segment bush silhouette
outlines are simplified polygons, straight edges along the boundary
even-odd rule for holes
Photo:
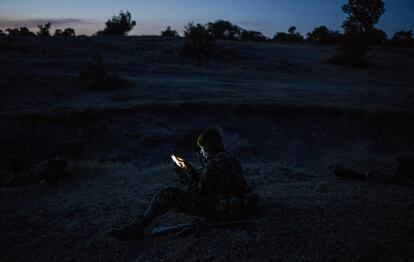
[[[303,42],[304,40],[304,38],[300,33],[296,32],[296,28],[295,26],[291,26],[288,30],[288,33],[283,32],[279,32],[274,36],[272,40],[274,41],[281,42]]]
[[[314,28],[314,30],[313,31],[308,33],[307,36],[307,41],[314,43],[325,45],[337,45],[341,43],[341,38],[342,38],[341,34],[337,31],[333,31],[329,30],[326,26],[321,26]]]
[[[412,35],[412,31],[410,30],[408,31],[399,31],[395,33],[390,41],[390,43],[392,46],[401,47],[414,47],[414,39]]]
[[[126,80],[121,78],[117,75],[109,72],[109,66],[103,62],[103,60],[100,56],[96,56],[92,62],[88,64],[83,68],[79,74],[79,80],[82,86],[87,89],[100,90],[104,91],[107,90],[111,90],[127,86],[130,83]]]
[[[106,27],[103,31],[99,31],[98,30],[97,35],[119,35],[123,36],[127,34],[130,30],[131,31],[136,24],[136,21],[132,20],[131,13],[127,11],[126,12],[120,11],[120,12],[118,16],[114,16],[109,20],[105,23]]]
[[[76,36],[75,31],[73,28],[67,28],[62,31],[61,29],[56,29],[54,35],[55,36],[63,36],[74,37]]]
[[[267,41],[266,35],[265,37],[261,32],[255,31],[251,31],[243,30],[240,37],[241,41],[245,41],[262,42]]]
[[[35,33],[31,32],[27,27],[22,27],[18,28],[14,28],[12,29],[10,28],[6,29],[6,32],[8,32],[8,36],[35,36]]]
[[[169,25],[166,29],[167,30],[161,31],[161,36],[166,37],[177,37],[179,36],[177,32],[174,29],[173,31]]]
[[[209,22],[207,25],[207,29],[210,34],[216,39],[237,40],[239,41],[242,30],[241,28],[237,26],[232,24],[231,22],[223,20],[218,20],[214,22]]]
[[[370,33],[371,44],[375,46],[379,45],[383,45],[388,39],[387,35],[383,30],[375,28],[373,28],[373,29]]]
[[[340,54],[336,55],[333,59],[334,62],[345,64],[353,66],[358,66],[366,64],[365,57],[366,52],[373,46],[375,45],[376,38],[376,34],[374,25],[378,23],[380,17],[385,12],[383,0],[348,0],[347,4],[343,5],[342,9],[348,16],[343,23],[342,27],[345,29],[344,37],[340,49]]]
[[[189,23],[185,28],[184,35],[185,43],[180,53],[184,56],[195,56],[200,59],[212,53],[215,47],[214,41],[214,37],[212,35],[203,25],[199,24]]]
[[[47,37],[51,36],[50,35],[50,31],[51,23],[49,22],[44,25],[38,25],[39,31],[37,33],[38,36]]]
[[[16,43],[14,42],[16,42],[15,38],[11,37],[4,37],[6,36],[5,34],[3,35],[0,34],[0,52],[7,51],[13,51],[17,50]]]

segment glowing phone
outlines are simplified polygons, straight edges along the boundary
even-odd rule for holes
[[[175,155],[171,155],[172,160],[181,168],[185,167],[184,166],[183,159],[179,158],[178,159]]]

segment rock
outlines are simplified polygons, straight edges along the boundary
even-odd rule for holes
[[[67,163],[65,160],[58,158],[54,158],[56,159],[49,160],[41,163],[38,167],[34,172],[33,176],[37,179],[37,181],[41,182],[43,181],[49,184],[57,184],[59,179],[65,176],[66,176],[66,169]]]

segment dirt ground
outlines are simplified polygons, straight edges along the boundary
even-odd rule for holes
[[[372,67],[360,69],[341,67],[327,63],[335,48],[307,45],[287,45],[271,43],[218,42],[222,55],[200,63],[193,59],[180,57],[178,52],[183,40],[152,37],[109,38],[39,39],[18,39],[0,50],[0,88],[2,98],[0,117],[0,253],[2,261],[88,261],[92,260],[121,261],[414,261],[414,188],[410,186],[387,185],[339,179],[333,176],[332,168],[339,164],[365,170],[389,171],[395,167],[395,159],[400,156],[411,156],[414,148],[414,80],[414,49],[376,48],[368,54]],[[229,229],[212,229],[201,237],[149,237],[140,243],[115,241],[108,234],[109,229],[127,224],[144,211],[154,193],[165,186],[178,184],[169,155],[179,154],[198,166],[195,154],[195,140],[200,131],[209,127],[218,128],[224,137],[226,148],[241,160],[247,180],[260,192],[261,200],[258,211],[252,219],[262,220],[258,224]],[[12,155],[34,165],[51,158],[60,157],[68,161],[68,177],[61,180],[58,186],[34,183],[22,183],[6,166]],[[87,90],[77,81],[80,70],[98,54],[121,76],[130,81],[131,85],[108,90]],[[170,213],[152,224],[171,224],[176,214]]]

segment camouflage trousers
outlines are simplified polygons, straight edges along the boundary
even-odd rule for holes
[[[153,219],[166,213],[172,209],[174,209],[180,212],[193,215],[198,215],[198,210],[193,203],[193,197],[187,192],[179,188],[175,187],[166,187],[156,194],[152,200],[149,207],[144,214],[144,218],[149,221],[153,220]]]
[[[144,214],[144,218],[149,221],[151,221],[155,218],[164,214],[173,209],[187,214],[206,217],[212,220],[217,220],[221,221],[241,219],[245,217],[257,204],[259,198],[258,194],[250,194],[243,198],[235,197],[221,197],[211,203],[202,203],[198,202],[194,194],[175,187],[168,187],[163,189],[157,194],[153,198],[149,207]]]

